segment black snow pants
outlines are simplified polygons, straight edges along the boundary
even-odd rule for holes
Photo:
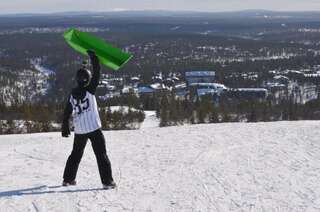
[[[113,181],[112,174],[111,164],[106,152],[105,139],[101,129],[95,131],[87,134],[75,134],[73,148],[71,154],[68,158],[64,172],[63,178],[65,182],[70,182],[75,180],[78,168],[88,139],[90,139],[97,161],[98,166],[101,180],[102,184],[107,184]]]

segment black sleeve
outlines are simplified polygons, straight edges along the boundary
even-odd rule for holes
[[[73,110],[72,106],[69,100],[70,100],[70,95],[69,97],[66,104],[63,115],[62,124],[62,129],[61,129],[63,137],[67,137],[67,135],[69,135],[70,134],[69,121],[71,115]],[[64,136],[65,134],[66,136]]]
[[[92,78],[90,83],[87,88],[87,89],[90,93],[95,94],[96,90],[96,89],[98,86],[100,78],[100,66],[99,61],[96,55],[91,55],[90,58],[92,66]]]

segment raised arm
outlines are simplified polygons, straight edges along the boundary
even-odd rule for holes
[[[69,97],[65,107],[62,121],[62,130],[61,128],[62,133],[62,137],[68,137],[70,134],[69,120],[73,110],[72,106],[70,102],[70,95]]]
[[[87,52],[90,58],[92,66],[92,78],[90,84],[88,86],[88,91],[93,94],[96,92],[96,89],[98,86],[100,78],[100,67],[99,60],[96,55],[94,51],[88,50]]]

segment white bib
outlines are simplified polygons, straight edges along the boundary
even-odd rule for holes
[[[74,130],[76,134],[86,134],[94,131],[100,128],[101,128],[101,121],[99,115],[96,99],[95,95],[93,95],[89,92],[87,90],[85,97],[82,99],[75,99],[71,94],[70,101],[71,105],[72,103],[73,111],[73,118]]]

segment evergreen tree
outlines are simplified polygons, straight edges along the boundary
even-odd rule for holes
[[[178,121],[178,115],[179,117],[178,110],[178,105],[174,94],[172,94],[171,93],[170,98],[169,106],[168,111],[169,109],[168,114],[168,118],[171,126],[172,125],[177,125]]]
[[[103,108],[99,108],[101,109],[99,110],[101,122],[102,128],[104,130],[108,129],[107,126],[107,113],[105,107],[101,107]]]
[[[169,124],[169,104],[168,100],[166,96],[164,96],[161,98],[160,111],[160,127],[168,126]]]
[[[212,123],[217,123],[219,122],[217,109],[214,105],[211,109],[210,113],[209,122]]]

